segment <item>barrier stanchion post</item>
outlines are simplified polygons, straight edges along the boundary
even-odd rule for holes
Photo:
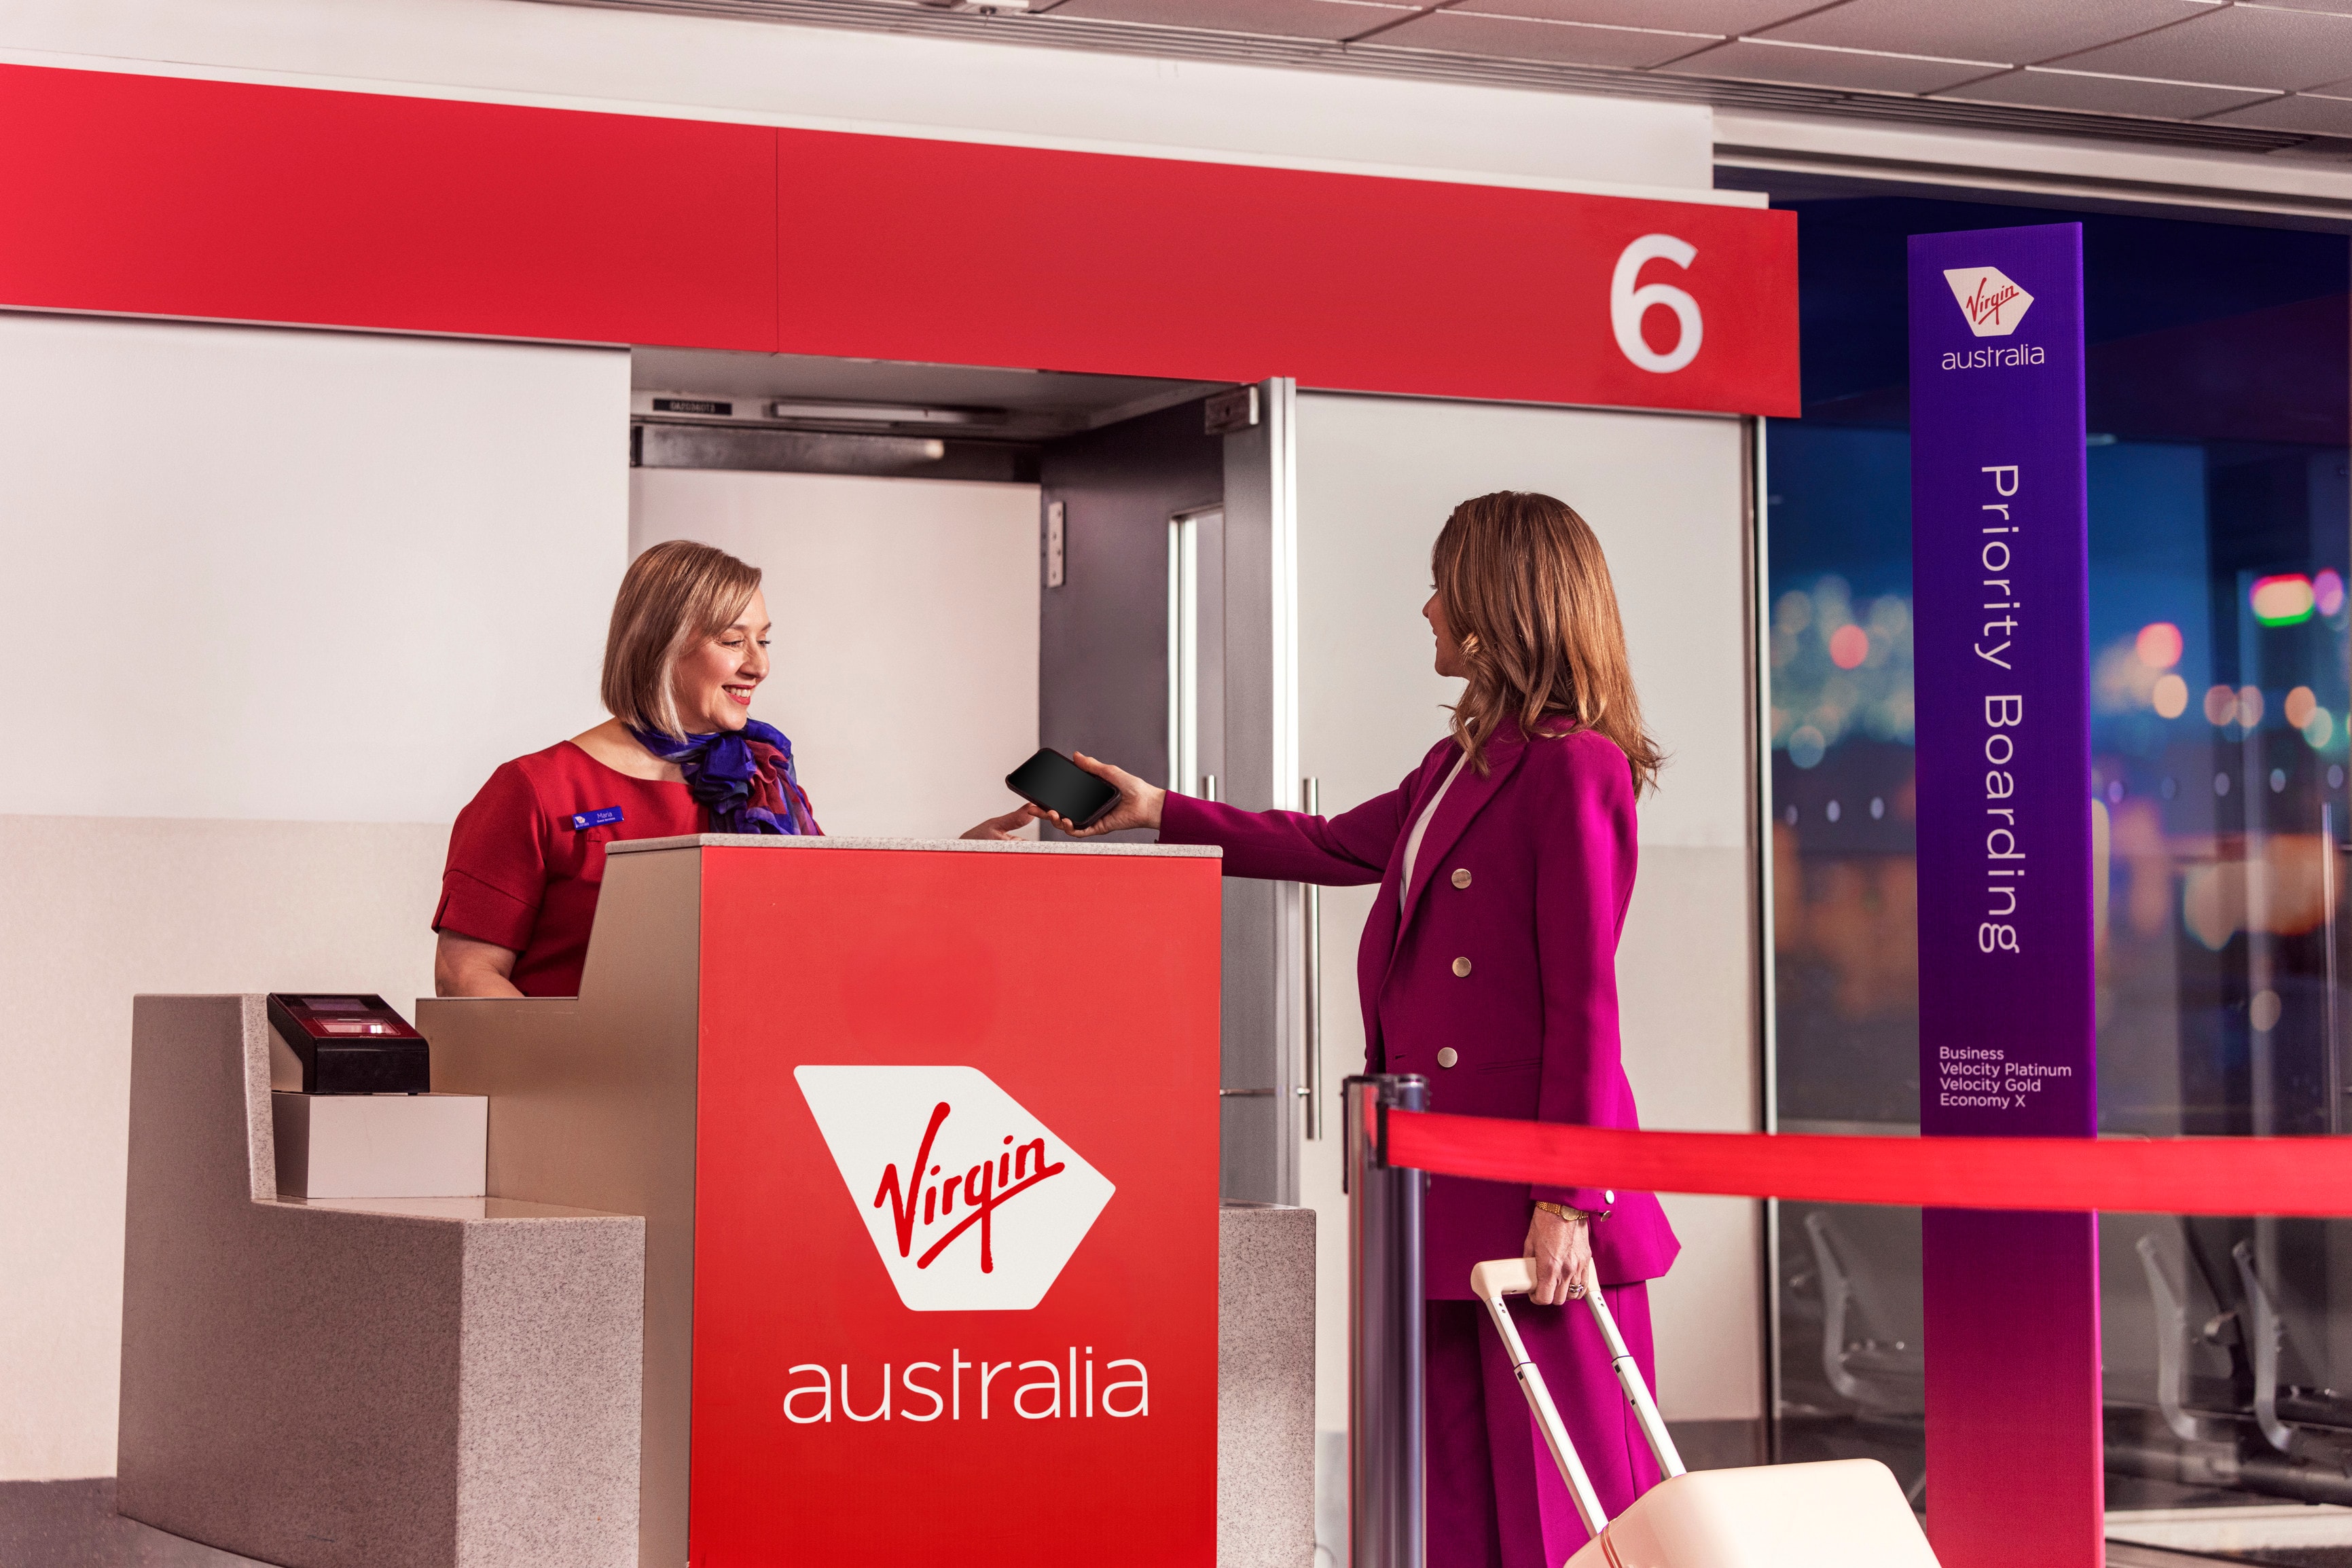
[[[1350,1284],[1349,1510],[1351,1568],[1423,1568],[1425,1554],[1424,1475],[1423,1201],[1426,1178],[1420,1170],[1389,1166],[1386,1156],[1386,1113],[1391,1108],[1417,1111],[1426,1108],[1427,1080],[1416,1075],[1350,1076],[1345,1083]]]

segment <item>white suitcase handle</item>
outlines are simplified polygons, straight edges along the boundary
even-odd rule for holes
[[[1575,1506],[1590,1534],[1599,1538],[1608,1521],[1540,1374],[1528,1353],[1503,1298],[1533,1291],[1534,1284],[1528,1260],[1522,1258],[1481,1262],[1472,1269],[1473,1292],[1487,1306],[1547,1441],[1568,1483]],[[1670,1478],[1686,1473],[1684,1465],[1609,1308],[1589,1260],[1581,1296],[1590,1309],[1612,1355],[1612,1368],[1663,1473]]]

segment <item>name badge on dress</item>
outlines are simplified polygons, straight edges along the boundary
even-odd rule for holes
[[[594,827],[623,821],[625,813],[620,807],[609,807],[594,810],[572,814],[568,820],[574,831],[584,831]]]

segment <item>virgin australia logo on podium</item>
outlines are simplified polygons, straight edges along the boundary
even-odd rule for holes
[[[799,1066],[793,1074],[904,1306],[914,1311],[1029,1310],[1044,1298],[1115,1191],[1112,1184],[983,1073],[969,1066]]]
[[[2033,297],[2012,281],[1998,268],[1989,267],[1946,269],[1944,275],[1974,334],[1979,337],[2007,336],[2013,332],[2033,301]]]

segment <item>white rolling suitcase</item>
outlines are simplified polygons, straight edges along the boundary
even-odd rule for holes
[[[1606,1516],[1561,1422],[1540,1372],[1528,1356],[1503,1298],[1533,1289],[1527,1259],[1478,1263],[1472,1272],[1473,1290],[1490,1311],[1533,1411],[1592,1539],[1569,1559],[1565,1568],[1937,1568],[1937,1561],[1893,1474],[1879,1461],[1862,1459],[1686,1472],[1637,1367],[1591,1275],[1583,1294],[1608,1346],[1617,1377],[1666,1479],[1612,1521]]]

